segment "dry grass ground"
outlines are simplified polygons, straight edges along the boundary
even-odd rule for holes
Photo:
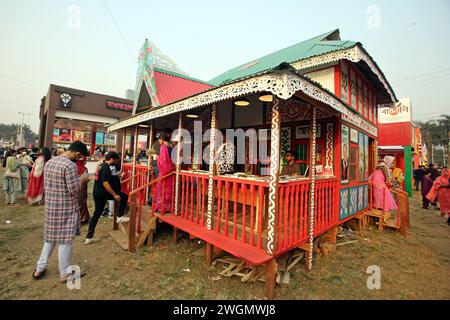
[[[74,245],[73,264],[78,264],[87,274],[82,280],[80,290],[70,290],[64,285],[58,283],[57,253],[52,256],[47,276],[39,281],[32,280],[31,275],[42,246],[43,207],[30,207],[25,205],[22,197],[19,207],[4,206],[3,194],[0,201],[0,299],[245,299],[263,299],[263,283],[241,283],[239,278],[223,278],[216,280],[218,269],[206,270],[204,266],[204,258],[192,254],[203,246],[196,240],[182,239],[178,245],[173,244],[170,229],[163,226],[159,229],[154,246],[131,254],[121,249],[108,235],[112,225],[110,218],[101,218],[95,235],[101,238],[100,242],[88,246],[82,245],[83,237],[76,237]],[[420,209],[419,196],[416,192],[412,200],[410,233],[407,239],[392,231],[379,232],[375,227],[357,236],[360,242],[339,247],[337,252],[324,257],[316,256],[312,273],[305,273],[303,263],[297,265],[292,271],[289,285],[276,286],[276,299],[450,299],[450,229],[437,212]],[[369,265],[378,265],[381,269],[381,290],[369,290],[366,285],[367,277],[366,270]],[[83,226],[82,231],[85,235],[87,226]],[[11,224],[6,224],[6,220],[11,220]]]

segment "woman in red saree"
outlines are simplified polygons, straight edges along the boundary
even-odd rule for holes
[[[51,151],[47,148],[43,147],[41,150],[34,164],[30,175],[27,189],[26,200],[29,205],[39,204],[43,203],[44,189],[44,174],[43,174],[45,163],[51,159]]]
[[[174,175],[164,179],[157,182],[156,187],[155,211],[163,213],[171,212],[172,208],[172,197],[174,190]],[[170,144],[168,134],[162,133],[159,137],[160,148],[160,152],[157,161],[157,165],[159,173],[158,176],[159,178],[164,176],[175,170],[175,166],[171,158],[172,147]]]
[[[447,222],[450,226],[450,186],[449,182],[450,176],[448,168],[443,168],[441,176],[437,177],[433,184],[433,188],[427,196],[427,198],[432,198],[431,201],[435,201],[436,195],[440,207],[442,217],[446,214],[449,216]]]
[[[79,204],[81,224],[89,223],[90,215],[87,204],[87,200],[88,182],[84,182],[84,176],[88,175],[88,171],[86,165],[87,160],[86,156],[81,157],[76,163],[78,176],[80,180],[80,189],[78,195],[78,204]]]

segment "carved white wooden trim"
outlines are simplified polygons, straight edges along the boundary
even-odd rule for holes
[[[317,107],[313,106],[312,115],[312,139],[311,162],[311,181],[310,204],[310,218],[309,241],[309,253],[308,270],[312,270],[313,246],[314,223],[315,201],[315,175],[316,153],[316,136],[317,134],[316,129],[317,115],[316,108]]]
[[[182,114],[180,111],[179,117],[179,121],[178,128],[179,136],[177,148],[176,161],[176,172],[175,183],[174,208],[174,214],[178,216],[179,206],[179,185],[180,177],[181,163],[180,158],[182,142],[181,140],[182,118]]]
[[[275,248],[275,229],[276,207],[277,203],[276,195],[278,191],[277,185],[278,176],[280,165],[280,116],[279,99],[275,97],[272,109],[271,140],[270,167],[269,193],[268,216],[267,250],[266,250],[269,255],[273,255]]]
[[[369,57],[360,46],[357,45],[352,48],[339,51],[332,52],[293,63],[292,62],[291,66],[298,70],[304,69],[337,61],[345,59],[356,63],[362,60],[367,63],[370,68],[377,76],[382,83],[386,90],[389,94],[392,101],[397,101],[397,100],[387,81],[379,68],[375,64],[372,58]]]
[[[377,128],[360,117],[357,113],[353,111],[342,102],[331,94],[325,91],[317,85],[302,77],[289,71],[274,71],[274,72],[220,87],[182,100],[141,114],[118,122],[108,127],[108,131],[115,131],[119,129],[164,116],[202,106],[208,105],[222,101],[231,100],[237,97],[265,91],[270,92],[281,99],[286,100],[293,96],[298,91],[308,96],[325,104],[342,113],[343,119],[355,125],[373,135],[377,137]]]
[[[206,226],[208,230],[211,230],[212,224],[212,215],[214,202],[213,185],[215,161],[215,155],[216,147],[215,149],[216,141],[216,134],[215,136],[216,128],[216,106],[217,105],[213,104],[211,110],[211,123],[210,146],[209,162],[208,185],[208,197],[206,219]]]

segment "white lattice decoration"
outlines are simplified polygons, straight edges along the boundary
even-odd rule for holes
[[[282,71],[276,71],[266,74],[210,90],[182,100],[129,118],[118,122],[108,127],[109,132],[157,118],[198,107],[212,104],[227,100],[232,100],[237,97],[249,95],[258,92],[270,92],[281,99],[286,100],[293,96],[298,91],[318,101],[325,103],[341,113],[344,120],[348,121],[375,136],[377,135],[377,128],[364,120],[356,113],[339,100],[308,80],[300,76],[289,71],[284,70]]]
[[[216,141],[216,137],[215,133],[216,129],[216,106],[217,105],[213,104],[211,110],[211,124],[210,147],[209,162],[208,185],[208,197],[206,219],[206,226],[208,230],[211,230],[212,222],[212,215],[214,198],[213,191],[213,184],[215,160],[215,155],[216,147],[215,149]]]
[[[390,96],[392,101],[397,101],[397,100],[387,81],[381,71],[374,62],[358,44],[355,47],[348,49],[337,51],[322,55],[296,62],[291,64],[291,66],[298,70],[300,70],[334,62],[345,59],[356,63],[362,60],[367,63],[370,68],[377,76]]]
[[[182,113],[179,114],[179,119],[178,130],[180,137],[178,140],[176,159],[176,172],[175,183],[174,208],[174,214],[178,216],[179,192],[179,185],[180,177],[181,163],[180,159],[181,155],[181,139],[182,119]]]
[[[313,107],[312,118],[312,139],[311,162],[311,182],[310,205],[310,215],[309,244],[309,253],[308,270],[312,270],[313,248],[314,221],[315,203],[315,174],[316,152],[316,133],[317,135],[316,128],[317,116],[316,107]]]

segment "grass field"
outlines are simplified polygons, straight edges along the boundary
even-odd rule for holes
[[[0,274],[2,281],[0,292],[0,299],[199,299],[264,299],[264,283],[242,283],[238,277],[216,279],[219,267],[207,270],[204,265],[204,257],[192,254],[204,245],[196,239],[185,237],[176,245],[172,242],[171,228],[160,226],[153,247],[142,249],[132,255],[120,248],[108,235],[113,223],[107,218],[101,218],[95,235],[101,238],[100,242],[87,246],[82,244],[87,226],[82,227],[82,236],[75,239],[72,263],[80,266],[88,274],[81,280],[81,290],[71,290],[58,282],[59,276],[56,251],[52,256],[47,274],[41,281],[33,281],[31,276],[42,247],[44,207],[30,207],[24,204],[23,196],[18,207],[5,206],[3,193],[0,202]],[[359,242],[339,247],[337,251],[325,257],[316,255],[312,273],[305,273],[303,261],[292,270],[289,284],[276,287],[276,299],[450,299],[450,229],[437,211],[420,209],[419,195],[416,191],[412,200],[410,233],[407,238],[388,230],[381,233],[373,226],[362,234],[355,235]],[[368,276],[366,270],[369,265],[378,265],[381,269],[381,290],[369,290],[366,284]],[[93,203],[90,195],[89,203],[91,212]],[[0,172],[3,178],[3,167]]]

